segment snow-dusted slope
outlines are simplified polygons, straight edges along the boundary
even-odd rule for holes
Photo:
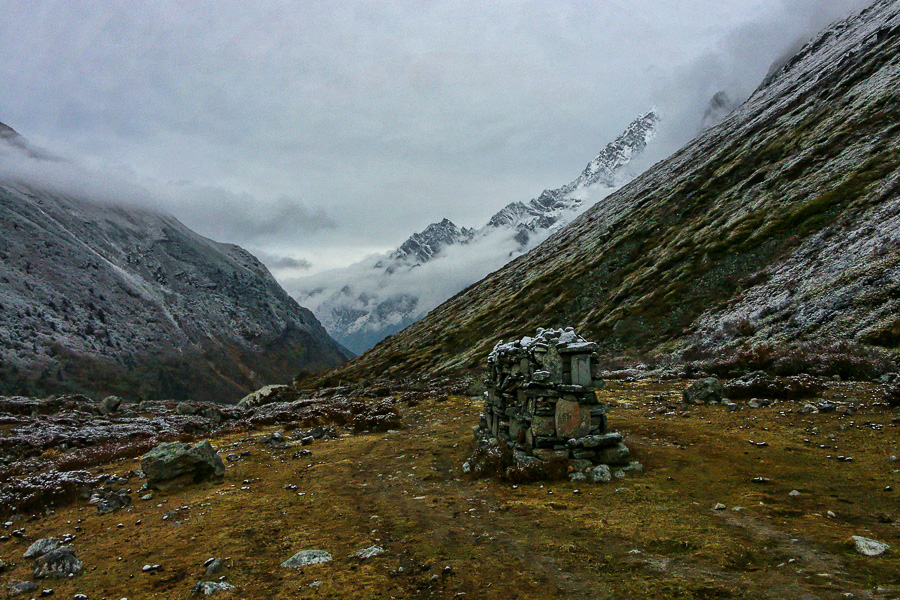
[[[628,168],[633,158],[641,154],[657,132],[659,117],[655,109],[635,119],[624,132],[600,152],[574,181],[554,190],[545,190],[539,197],[526,202],[513,202],[502,208],[480,229],[459,227],[447,219],[431,224],[422,232],[414,234],[396,250],[388,255],[373,257],[346,268],[295,280],[289,287],[301,303],[310,307],[334,338],[354,352],[361,352],[420,318],[437,305],[474,282],[532,248],[598,201],[635,176]]]
[[[426,365],[430,372],[480,366],[495,343],[529,334],[539,327],[573,326],[613,357],[659,355],[671,361],[719,360],[738,369],[768,368],[782,373],[805,372],[861,376],[889,367],[871,357],[900,356],[900,15],[900,0],[878,0],[865,10],[824,30],[776,69],[748,99],[721,122],[590,209],[537,248],[503,267],[431,311],[427,316],[330,375],[343,380],[376,377],[390,369],[395,376],[415,375]]]
[[[331,340],[311,312],[298,305],[278,284],[259,261],[243,249],[201,237],[170,216],[132,208],[112,207],[6,180],[0,182],[0,393],[46,394],[55,392],[118,393],[134,397],[161,397],[232,401],[265,383],[287,382],[301,370],[332,367],[346,360],[348,354]],[[0,161],[22,151],[36,157],[26,142],[6,126],[0,126]]]

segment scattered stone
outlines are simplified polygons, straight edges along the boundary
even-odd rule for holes
[[[810,403],[805,403],[801,408],[796,411],[800,414],[810,414],[818,412],[818,407]]]
[[[38,586],[36,583],[28,581],[12,580],[8,583],[7,590],[7,596],[11,598],[37,590]]]
[[[108,396],[97,404],[96,407],[97,412],[102,416],[108,415],[117,411],[122,402],[122,399],[116,396]]]
[[[262,445],[267,445],[273,448],[284,448],[287,446],[287,442],[280,431],[275,431],[272,435],[261,438],[259,443]]]
[[[204,564],[206,575],[213,575],[218,573],[223,570],[225,564],[223,559],[217,558],[208,559]]]
[[[629,463],[630,451],[626,445],[621,443],[614,447],[601,450],[596,452],[595,456],[596,456],[595,460],[600,463],[610,465],[620,465]]]
[[[23,558],[28,559],[40,557],[57,548],[64,544],[62,539],[55,537],[51,537],[49,538],[39,539],[30,545],[23,555]]]
[[[286,385],[269,385],[249,394],[239,401],[237,406],[241,409],[248,409],[275,402],[290,402],[296,400],[298,396],[297,392],[293,387]]]
[[[74,548],[71,546],[61,546],[37,558],[34,564],[33,578],[65,578],[80,573],[83,568],[83,562],[77,558]]]
[[[683,392],[683,399],[685,403],[698,405],[703,404],[716,404],[722,401],[725,396],[725,387],[721,380],[715,377],[709,377],[696,382],[686,388]]]
[[[854,543],[856,552],[871,557],[876,557],[880,556],[890,549],[890,546],[884,543],[868,538],[860,536],[852,536],[851,539]]]
[[[587,481],[587,477],[584,472],[573,472],[569,474],[569,480],[573,482],[578,483]]]
[[[88,596],[84,594],[78,593],[73,596],[73,600],[89,600]]]
[[[770,479],[765,477],[755,477],[752,481],[755,483],[763,484],[771,482],[770,481]]]
[[[363,560],[376,557],[385,554],[385,550],[381,547],[377,545],[362,549],[350,555]]]
[[[97,513],[104,514],[110,513],[130,505],[132,501],[131,497],[123,491],[113,490],[108,490],[97,503]]]
[[[789,492],[789,496],[793,497],[797,497],[801,495],[801,494],[798,490],[794,489]]]
[[[192,446],[181,442],[162,443],[142,457],[141,468],[146,475],[148,486],[163,489],[175,487],[191,482],[197,483],[207,479],[220,479],[224,476],[225,468],[222,460],[208,441],[204,440]]]
[[[235,586],[232,585],[225,582],[218,582],[202,581],[195,584],[191,590],[193,594],[201,594],[205,596],[209,596],[219,591],[225,591],[235,589]]]
[[[327,552],[322,550],[304,550],[297,553],[280,565],[285,568],[299,568],[310,565],[329,562],[332,560],[332,556]]]
[[[609,483],[612,479],[612,474],[609,466],[605,464],[601,464],[588,471],[587,476],[592,483]]]

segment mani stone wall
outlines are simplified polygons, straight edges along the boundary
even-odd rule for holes
[[[629,451],[622,441],[621,434],[608,431],[607,407],[596,399],[595,389],[604,386],[598,376],[597,345],[582,338],[572,329],[538,329],[535,336],[507,343],[499,342],[488,357],[489,375],[484,411],[475,435],[484,442],[490,439],[505,440],[519,452],[543,460],[568,459],[576,471],[583,471],[594,465],[619,465],[628,463]]]

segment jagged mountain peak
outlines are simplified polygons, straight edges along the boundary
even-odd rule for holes
[[[409,237],[398,249],[391,253],[390,258],[397,261],[426,262],[434,258],[444,247],[469,240],[474,232],[472,229],[458,228],[450,219],[445,218],[439,222],[431,223],[422,232],[416,233]]]
[[[571,185],[573,190],[579,187],[585,187],[599,183],[609,187],[616,187],[622,183],[621,178],[623,168],[630,162],[633,157],[642,153],[645,149],[647,144],[655,137],[660,120],[657,108],[653,107],[646,113],[634,119],[627,127],[624,132],[606,146],[585,168],[580,176]]]
[[[398,249],[386,256],[336,272],[306,278],[297,296],[301,303],[309,304],[332,335],[341,343],[355,352],[362,352],[382,339],[415,321],[440,302],[529,249],[552,232],[569,222],[594,202],[634,176],[628,170],[631,160],[642,153],[655,134],[660,120],[655,108],[636,118],[590,162],[575,180],[559,188],[545,190],[534,199],[509,203],[496,213],[479,229],[460,227],[446,218],[409,237]],[[413,274],[413,269],[426,266],[427,275],[441,279],[440,290],[420,273]],[[457,253],[450,259],[449,252]]]

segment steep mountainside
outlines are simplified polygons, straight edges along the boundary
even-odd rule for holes
[[[463,288],[531,248],[574,218],[594,202],[635,176],[627,170],[633,158],[641,154],[656,134],[660,118],[654,109],[635,119],[624,132],[600,152],[574,181],[554,190],[545,190],[539,197],[526,202],[513,202],[501,209],[480,229],[460,228],[448,219],[430,225],[422,232],[414,234],[395,251],[386,256],[376,257],[344,269],[316,275],[298,281],[292,287],[299,302],[311,307],[335,339],[355,352],[363,352],[385,337],[399,331]]]
[[[612,353],[654,354],[681,357],[724,354],[764,344],[776,349],[800,342],[825,345],[840,342],[895,352],[900,342],[900,78],[900,1],[884,0],[821,33],[774,74],[738,109],[676,153],[594,207],[538,247],[438,307],[424,318],[336,372],[335,377],[375,376],[383,372],[411,373],[479,364],[495,342],[531,333],[538,326],[573,326]]]
[[[287,382],[300,371],[332,367],[345,361],[349,355],[328,336],[311,312],[301,307],[280,287],[260,262],[238,246],[221,244],[199,236],[172,217],[132,208],[114,208],[42,191],[20,184],[0,181],[0,393],[44,394],[57,392],[118,393],[134,397],[185,398],[232,401],[266,383]]]

